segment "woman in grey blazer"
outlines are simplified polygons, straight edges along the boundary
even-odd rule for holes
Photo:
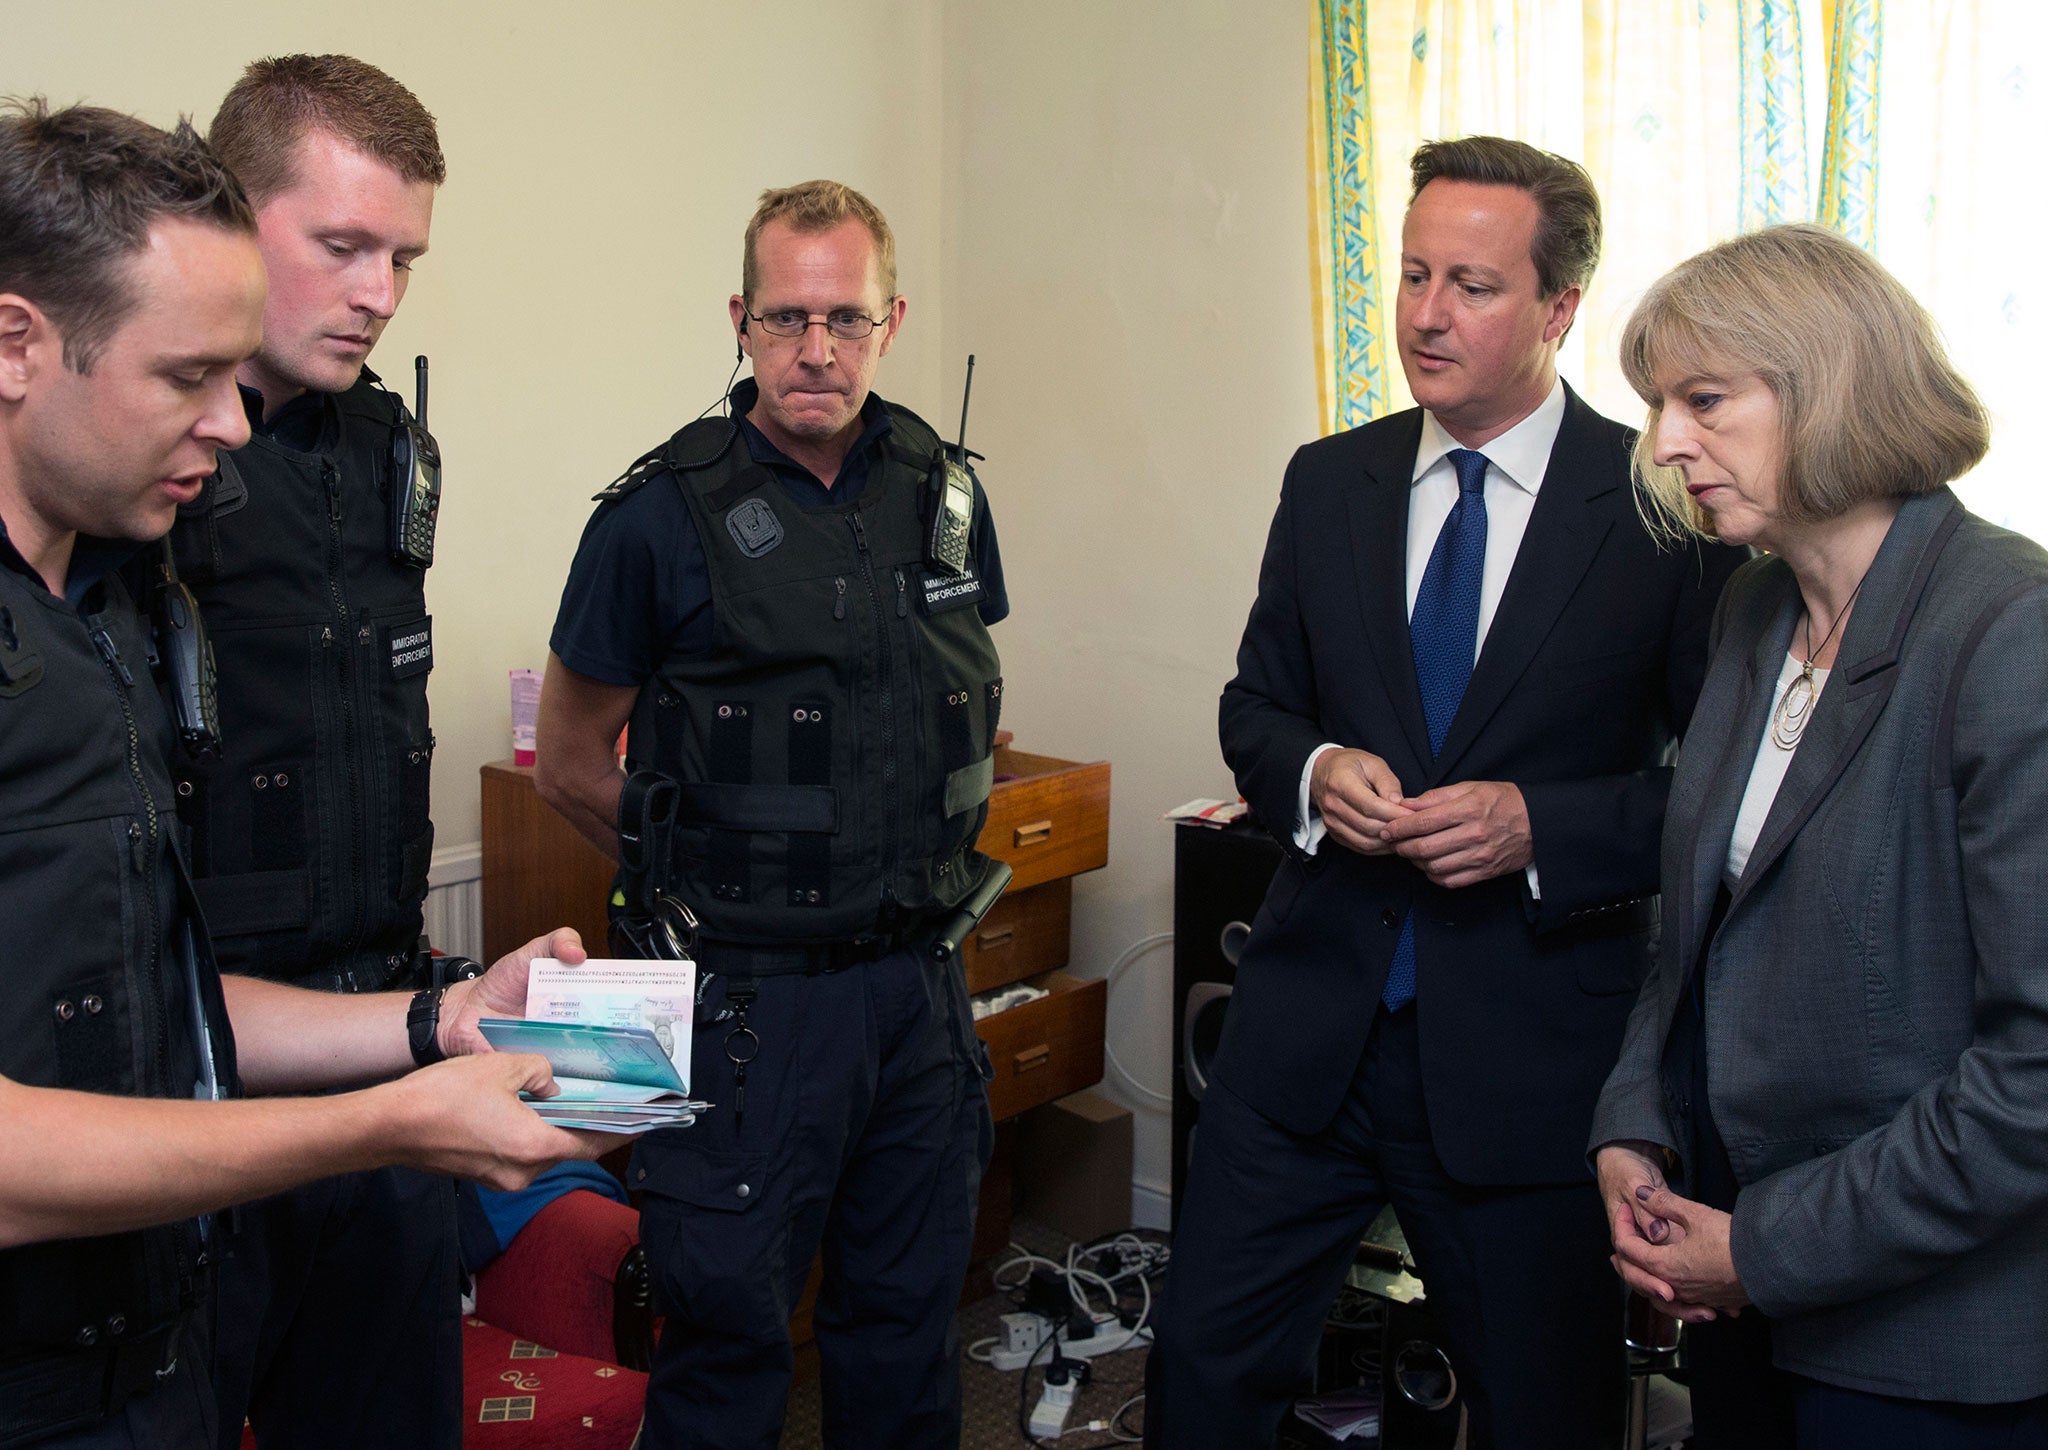
[[[1945,485],[1984,455],[1989,424],[1918,304],[1877,263],[1830,231],[1797,225],[1738,238],[1692,258],[1651,288],[1625,328],[1622,363],[1651,412],[1637,452],[1646,508],[1671,527],[1769,551],[1734,575],[1718,607],[1712,663],[1679,758],[1662,841],[1663,938],[1598,1109],[1592,1142],[1621,1276],[1688,1324],[1698,1447],[2048,1446],[2048,612],[2048,553],[1967,513]]]

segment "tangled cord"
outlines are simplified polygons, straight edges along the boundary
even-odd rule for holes
[[[1064,1262],[1037,1254],[1013,1242],[1013,1256],[991,1271],[995,1287],[1016,1296],[1025,1288],[1034,1269],[1043,1268],[1061,1277],[1074,1308],[1091,1319],[1099,1308],[1090,1295],[1102,1298],[1101,1310],[1124,1319],[1123,1297],[1134,1285],[1140,1303],[1120,1342],[1090,1358],[1119,1352],[1137,1343],[1147,1330],[1153,1303],[1152,1281],[1164,1271],[1171,1253],[1165,1235],[1132,1229],[1069,1247]],[[1044,1450],[1048,1443],[1033,1434],[1029,1425],[1033,1372],[1049,1354],[1056,1360],[1062,1326],[1050,1322],[1046,1335],[1020,1373],[1018,1422],[1019,1434],[1036,1450]],[[1143,1391],[1125,1400],[1109,1418],[1067,1428],[1060,1435],[1107,1432],[1115,1443],[1140,1443],[1143,1435],[1125,1425],[1125,1417],[1145,1399]],[[988,1336],[968,1346],[969,1358],[988,1364],[1001,1336]]]

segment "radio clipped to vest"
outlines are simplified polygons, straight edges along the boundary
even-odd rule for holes
[[[401,421],[392,435],[388,546],[391,557],[397,562],[425,569],[433,563],[436,525],[442,485],[440,449],[427,426],[428,358],[423,355],[416,357],[416,406],[412,418]]]
[[[927,481],[928,529],[925,560],[931,567],[956,576],[966,572],[969,550],[969,533],[973,510],[973,481],[968,469],[964,438],[975,358],[970,354],[968,358],[958,442],[941,446],[941,454],[933,463]]]
[[[215,655],[193,593],[178,577],[172,549],[167,538],[160,547],[149,599],[155,667],[164,680],[181,750],[190,764],[202,770],[211,769],[221,758],[221,740]],[[223,470],[232,466],[224,453],[219,460]]]

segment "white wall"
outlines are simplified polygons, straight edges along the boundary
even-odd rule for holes
[[[419,350],[434,358],[433,424],[449,462],[438,562],[428,585],[437,628],[435,817],[445,846],[477,836],[477,766],[509,752],[505,670],[538,664],[590,493],[715,397],[731,366],[724,300],[737,284],[741,228],[760,187],[831,174],[872,194],[896,227],[909,323],[881,373],[882,388],[952,431],[964,354],[979,355],[971,436],[997,513],[1014,613],[998,633],[1009,683],[1004,717],[1027,750],[1115,762],[1111,864],[1077,887],[1076,970],[1100,974],[1130,942],[1171,925],[1170,831],[1157,816],[1186,797],[1232,793],[1215,745],[1214,708],[1253,589],[1261,544],[1287,454],[1316,428],[1308,299],[1305,90],[1311,6],[1061,0],[800,0],[746,7],[692,0],[583,7],[375,0],[312,8],[230,0],[171,8],[136,0],[10,6],[0,92],[109,103],[162,123],[190,111],[203,123],[248,58],[297,50],[347,50],[391,70],[437,114],[450,164],[428,256],[374,363],[398,382]],[[1170,954],[1155,950],[1122,975],[1111,997],[1111,1044],[1139,1082],[1167,1089]],[[1109,1087],[1139,1108],[1138,1178],[1162,1188],[1169,1176],[1166,1119],[1113,1077]]]
[[[1023,749],[1114,763],[1110,866],[1076,882],[1075,970],[1099,975],[1134,941],[1171,927],[1171,831],[1159,814],[1196,795],[1235,796],[1216,744],[1216,697],[1230,673],[1285,461],[1317,429],[1309,298],[1306,96],[1311,7],[1208,0],[1127,4],[1042,0],[1030,5],[945,5],[945,379],[952,385],[967,351],[978,356],[970,439],[997,518],[1014,615],[997,632],[1006,670],[1005,719]],[[1171,953],[1143,954],[1112,988],[1110,1044],[1132,1074],[1156,1093],[1170,1089]],[[1137,1109],[1137,1178],[1162,1190],[1170,1179],[1168,1117],[1113,1072],[1106,1087]]]

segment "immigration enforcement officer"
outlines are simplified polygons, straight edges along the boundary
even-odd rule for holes
[[[718,1104],[687,1131],[660,1131],[641,1142],[631,1172],[665,1326],[649,1386],[646,1445],[775,1447],[792,1364],[788,1322],[822,1242],[825,1277],[815,1317],[827,1435],[837,1446],[954,1447],[959,1435],[958,1353],[953,1323],[990,1136],[981,1052],[958,968],[931,961],[937,920],[978,886],[989,864],[971,849],[985,815],[1001,679],[987,625],[1007,614],[995,537],[978,484],[958,495],[967,551],[944,560],[934,470],[943,445],[923,419],[870,393],[873,374],[905,318],[887,221],[858,191],[823,180],[765,193],[746,233],[742,292],[730,299],[730,317],[754,375],[731,391],[730,415],[691,423],[600,496],[564,590],[541,700],[538,789],[593,843],[618,856],[622,814],[635,841],[659,836],[661,781],[680,782],[673,831],[649,844],[673,863],[622,876],[627,913],[650,881],[679,897],[702,922],[695,958],[709,976],[694,1037],[692,1091]],[[628,721],[631,788],[616,766],[613,743]]]
[[[177,574],[196,595],[217,654],[223,759],[213,770],[180,774],[181,814],[191,827],[198,889],[224,970],[344,993],[415,986],[433,831],[429,819],[431,627],[423,598],[436,499],[419,496],[418,440],[404,404],[364,366],[428,244],[435,191],[446,175],[434,120],[409,90],[378,68],[344,55],[290,55],[252,63],[219,105],[208,140],[249,192],[270,284],[261,347],[237,372],[251,432],[171,532]],[[222,1275],[223,1318],[215,1380],[232,1450],[245,1411],[261,1445],[459,1447],[462,1373],[454,1185],[394,1167],[310,1184],[252,1209]]]
[[[265,283],[252,212],[239,186],[186,124],[170,135],[119,113],[81,106],[51,114],[40,102],[0,107],[0,922],[5,922],[7,971],[0,975],[0,1420],[0,1446],[209,1448],[220,1432],[205,1372],[211,1262],[232,1232],[220,1209],[321,1175],[393,1162],[515,1186],[558,1159],[591,1156],[609,1141],[547,1127],[516,1095],[553,1090],[544,1060],[484,1050],[475,1020],[518,1010],[534,955],[583,956],[573,931],[530,943],[482,977],[438,992],[331,997],[217,972],[176,838],[171,757],[180,739],[151,682],[152,638],[117,569],[198,495],[220,452],[247,440],[234,370],[259,344]],[[241,1099],[241,1093],[319,1092],[387,1078],[385,1085],[313,1098]]]

